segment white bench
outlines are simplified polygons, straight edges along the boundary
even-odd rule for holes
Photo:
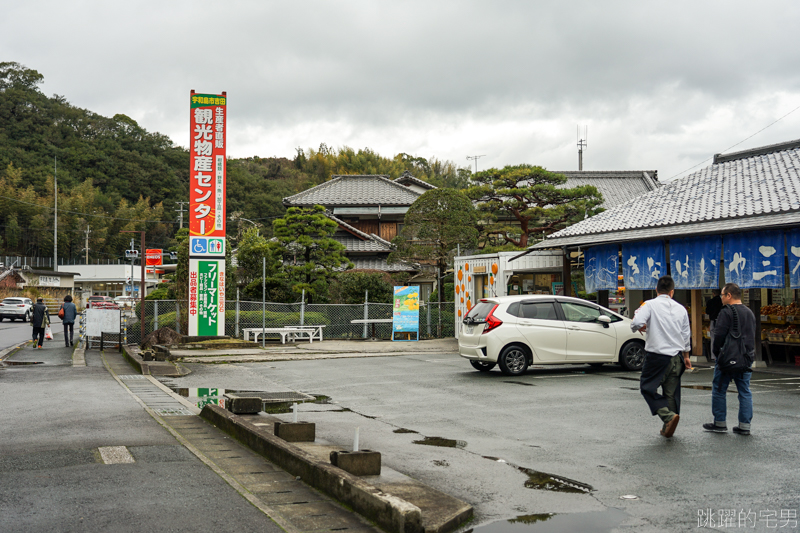
[[[273,334],[279,334],[281,337],[281,343],[284,344],[288,341],[293,342],[300,338],[308,338],[310,343],[315,339],[323,341],[323,329],[326,325],[311,325],[307,326],[293,326],[260,328],[243,328],[244,340],[249,341],[251,334],[254,342],[258,340],[258,335]]]
[[[374,339],[376,338],[375,328],[375,324],[388,323],[392,323],[394,318],[385,318],[381,319],[379,318],[377,319],[358,319],[350,320],[351,324],[372,324],[371,329],[372,333],[371,338]]]

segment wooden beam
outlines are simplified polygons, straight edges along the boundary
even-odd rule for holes
[[[703,337],[702,333],[703,317],[704,308],[702,302],[702,295],[701,290],[691,290],[691,318],[692,351],[691,355],[699,357],[703,355]]]

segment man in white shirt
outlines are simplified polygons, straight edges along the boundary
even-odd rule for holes
[[[674,280],[669,276],[662,276],[657,283],[657,297],[647,301],[637,310],[631,325],[632,331],[647,331],[645,350],[645,358],[640,381],[640,390],[653,415],[658,415],[663,423],[661,435],[671,439],[679,422],[681,376],[686,368],[691,368],[689,353],[691,346],[691,337],[688,313],[683,306],[672,299],[674,292]],[[657,393],[660,385],[662,394]]]

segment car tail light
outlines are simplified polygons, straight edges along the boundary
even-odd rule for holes
[[[17,307],[25,307],[25,304],[18,304]]]
[[[485,320],[485,325],[482,334],[486,334],[504,323],[498,318],[493,316],[493,313],[497,308],[499,304],[496,304],[491,310],[488,314]]]

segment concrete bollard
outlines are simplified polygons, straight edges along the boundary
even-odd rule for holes
[[[303,422],[275,422],[274,427],[274,435],[282,439],[287,442],[315,442],[315,423]]]
[[[358,476],[380,475],[381,471],[381,453],[369,450],[362,450],[360,451],[334,451],[330,452],[330,460],[331,464],[353,475]]]
[[[225,402],[225,408],[229,411],[235,414],[258,414],[262,409],[263,400],[259,397],[249,397],[224,394]]]

